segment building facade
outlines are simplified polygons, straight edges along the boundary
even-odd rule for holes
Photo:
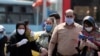
[[[7,32],[9,33],[13,31],[15,28],[15,24],[20,21],[23,21],[28,20],[30,23],[30,27],[33,31],[37,31],[42,29],[41,26],[41,25],[37,25],[37,21],[41,20],[42,19],[37,20],[36,17],[36,9],[32,7],[32,5],[34,1],[25,1],[11,0],[0,0],[0,24],[4,25],[4,27],[5,27]],[[39,24],[42,22],[42,21],[38,23]]]

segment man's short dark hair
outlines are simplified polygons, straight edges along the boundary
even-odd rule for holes
[[[50,17],[55,17],[55,19],[60,19],[60,15],[57,13],[53,13],[48,16]]]

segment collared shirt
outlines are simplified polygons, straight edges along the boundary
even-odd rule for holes
[[[82,30],[82,26],[76,23],[74,23],[74,27],[70,29],[68,29],[65,23],[63,23],[59,24],[58,26],[56,26],[52,35],[51,42],[59,44],[57,46],[57,52],[63,55],[72,55],[78,53],[76,49],[76,48],[78,45],[79,36],[78,38],[79,35],[79,32],[83,31]]]

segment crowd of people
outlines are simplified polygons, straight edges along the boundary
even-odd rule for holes
[[[12,32],[10,37],[9,39],[5,32],[6,31],[3,25],[0,25],[0,56],[7,56],[6,53],[10,52],[10,56],[32,56],[32,54],[31,50],[34,50],[40,53],[40,55],[38,56],[99,56],[98,53],[100,50],[100,30],[95,21],[93,17],[91,16],[86,16],[83,18],[82,25],[79,24],[75,22],[75,15],[73,10],[71,9],[69,9],[65,11],[65,22],[61,23],[60,22],[60,15],[57,13],[50,14],[48,18],[45,21],[43,25],[43,30],[40,34],[37,39],[34,39],[34,31],[30,31],[32,30],[27,26],[29,26],[29,22],[27,21],[23,22],[19,22],[16,24],[16,28],[13,33]],[[36,56],[35,54],[34,56]]]

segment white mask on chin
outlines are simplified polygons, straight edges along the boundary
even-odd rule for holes
[[[85,30],[89,32],[92,31],[93,27],[85,27]]]
[[[20,35],[23,35],[25,31],[24,29],[19,29],[17,30]]]
[[[68,25],[70,25],[74,23],[74,19],[72,18],[66,18],[65,20]]]

